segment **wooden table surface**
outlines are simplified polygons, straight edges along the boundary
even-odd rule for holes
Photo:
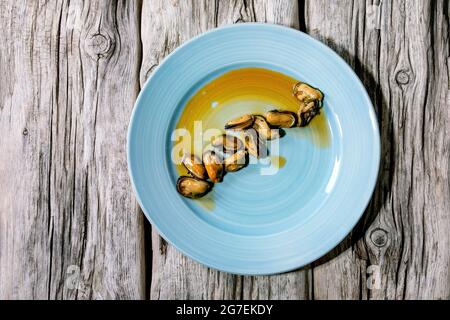
[[[172,299],[377,299],[450,298],[450,192],[449,187],[450,113],[449,0],[372,1],[356,0],[251,0],[158,0],[28,1],[0,0],[0,299]],[[167,54],[192,37],[216,26],[250,21],[270,22],[300,29],[330,46],[348,62],[363,81],[376,108],[382,137],[382,162],[378,183],[372,200],[359,224],[341,244],[323,258],[297,271],[271,276],[237,276],[209,269],[184,256],[160,238],[145,219],[134,197],[128,175],[125,149],[127,127],[134,102],[146,79]]]

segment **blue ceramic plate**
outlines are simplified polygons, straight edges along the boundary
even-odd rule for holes
[[[273,25],[252,23],[223,27],[198,36],[177,49],[155,70],[138,97],[130,122],[128,136],[128,162],[130,175],[137,198],[146,216],[163,237],[185,254],[210,267],[237,274],[271,274],[292,270],[314,261],[332,249],[352,230],[368,204],[376,182],[380,156],[380,145],[377,121],[371,102],[361,82],[349,66],[332,50],[305,34],[292,29]],[[258,67],[278,71],[311,84],[321,89],[325,95],[323,110],[330,141],[326,147],[318,145],[316,134],[311,128],[304,128],[301,137],[288,133],[280,142],[280,154],[288,160],[285,166],[274,175],[261,175],[259,165],[251,165],[237,173],[227,175],[222,183],[214,187],[214,207],[207,209],[196,201],[180,197],[175,187],[178,174],[171,160],[171,134],[189,97],[202,85],[228,71],[244,67]]]

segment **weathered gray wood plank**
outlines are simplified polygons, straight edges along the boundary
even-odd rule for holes
[[[380,179],[371,204],[364,220],[344,245],[347,249],[338,256],[314,268],[314,299],[346,299],[369,298],[375,299],[450,298],[450,236],[449,145],[450,112],[448,60],[449,54],[448,1],[349,1],[331,2],[330,1],[306,1],[305,12],[305,23],[307,32],[329,45],[350,63],[367,87],[378,113],[383,145],[382,163]],[[370,291],[366,284],[367,277],[376,278],[378,267],[381,283],[377,290],[377,283]]]
[[[140,6],[135,1],[36,1],[22,2],[1,0],[0,5],[0,70],[2,81],[0,88],[0,249],[0,299],[38,299],[145,298],[143,239],[143,221],[133,196],[127,172],[125,149],[127,128],[132,107],[139,90],[139,69],[141,56],[139,33]]]
[[[159,0],[129,1],[38,1],[17,3],[11,0],[0,0],[0,147],[0,298],[78,299],[97,298],[145,298],[145,287],[151,283],[150,297],[154,299],[185,298],[212,299],[234,298],[255,299],[357,299],[450,298],[450,244],[449,135],[450,109],[448,0],[387,2],[342,0],[338,2],[277,0],[247,1],[163,1]],[[126,170],[125,135],[131,110],[140,86],[168,53],[193,36],[219,25],[247,21],[267,21],[304,29],[336,50],[355,70],[367,87],[378,113],[383,144],[382,164],[379,183],[364,219],[338,248],[309,267],[282,275],[259,277],[240,277],[208,269],[183,256],[152,232],[152,279],[145,279],[145,267],[143,219],[134,199]],[[376,279],[378,270],[381,282],[368,289],[367,280]]]
[[[363,219],[348,238],[335,250],[306,269],[288,274],[268,277],[238,277],[206,269],[184,257],[153,233],[153,280],[151,290],[151,298],[312,298],[317,299],[448,298],[450,290],[449,263],[450,258],[448,233],[450,225],[448,174],[449,143],[447,138],[449,121],[448,102],[448,5],[443,1],[431,2],[420,1],[389,3],[378,3],[354,1],[329,2],[325,1],[300,1],[300,11],[296,7],[296,3],[280,1],[252,4],[237,1],[231,4],[220,2],[175,3],[164,7],[154,2],[144,2],[143,17],[144,60],[141,76],[142,83],[163,57],[178,45],[192,36],[211,27],[225,23],[263,20],[298,27],[297,12],[304,13],[300,20],[310,34],[331,46],[350,63],[367,87],[378,112],[383,144],[382,165],[379,182],[372,201]],[[280,8],[288,14],[280,14]]]
[[[208,1],[144,1],[142,12],[142,27],[143,61],[141,72],[141,86],[153,69],[165,56],[182,43],[194,36],[211,28],[226,24],[253,21],[262,21],[276,23],[298,28],[298,10],[297,1],[286,0],[266,1]],[[307,298],[309,294],[308,282],[304,280],[309,272],[307,270],[270,277],[241,277],[228,274],[209,269],[180,254],[176,249],[166,243],[154,232],[152,237],[153,259],[151,294],[152,299],[188,298],[199,299],[236,299],[279,298],[292,299]]]

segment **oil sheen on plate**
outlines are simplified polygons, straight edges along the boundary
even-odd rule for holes
[[[187,175],[187,170],[179,163],[183,152],[191,152],[200,157],[203,149],[208,145],[212,137],[225,132],[224,125],[227,121],[247,113],[254,114],[263,114],[272,109],[286,110],[297,112],[300,104],[292,94],[293,85],[300,81],[282,73],[262,68],[241,68],[226,72],[208,83],[195,92],[186,104],[175,128],[190,135],[180,134],[174,138],[174,151],[171,156],[177,161],[176,170],[179,175]],[[269,157],[258,162],[254,159],[251,160],[249,166],[235,173],[228,173],[225,177],[219,188],[217,183],[212,192],[203,198],[196,200],[187,200],[198,205],[208,212],[215,211],[218,189],[228,187],[233,189],[233,185],[229,185],[230,176],[248,174],[248,168],[253,167],[250,174],[258,174],[258,168],[272,168],[275,176],[281,171],[287,169],[290,159],[282,154],[285,149],[283,143],[286,138],[299,140],[310,139],[309,143],[319,149],[328,148],[330,144],[330,133],[325,112],[322,108],[321,114],[315,117],[307,128],[293,128],[285,129],[286,136],[279,139],[277,150],[271,148],[272,142],[269,146]]]

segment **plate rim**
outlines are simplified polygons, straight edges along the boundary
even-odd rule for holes
[[[176,48],[170,53],[157,65],[140,90],[133,107],[130,118],[127,131],[126,154],[127,152],[127,167],[134,195],[142,211],[147,219],[162,238],[173,246],[184,255],[205,266],[219,271],[237,275],[269,275],[280,274],[292,271],[297,270],[319,259],[337,247],[348,235],[355,227],[361,219],[370,203],[378,181],[381,161],[381,140],[378,119],[371,99],[363,83],[359,77],[346,61],[336,52],[324,43],[314,38],[306,33],[296,29],[277,24],[260,22],[244,22],[246,23],[231,24],[225,25],[210,29],[191,38]],[[307,261],[302,264],[286,268],[279,268],[276,270],[268,270],[264,272],[240,272],[237,270],[224,268],[202,261],[188,252],[181,248],[167,237],[152,220],[151,216],[143,205],[143,202],[136,188],[133,170],[130,165],[131,161],[131,152],[130,141],[137,111],[143,97],[143,92],[146,91],[153,77],[157,74],[159,69],[174,55],[179,51],[190,45],[194,42],[208,35],[227,29],[237,29],[250,27],[253,26],[261,26],[261,27],[277,29],[281,32],[287,32],[296,33],[311,40],[323,50],[336,57],[353,77],[362,89],[361,92],[367,102],[369,117],[373,125],[374,141],[374,163],[374,175],[368,183],[368,190],[370,190],[370,195],[366,201],[363,209],[353,224],[348,226],[343,234],[337,242],[332,246],[328,246],[315,257]]]

